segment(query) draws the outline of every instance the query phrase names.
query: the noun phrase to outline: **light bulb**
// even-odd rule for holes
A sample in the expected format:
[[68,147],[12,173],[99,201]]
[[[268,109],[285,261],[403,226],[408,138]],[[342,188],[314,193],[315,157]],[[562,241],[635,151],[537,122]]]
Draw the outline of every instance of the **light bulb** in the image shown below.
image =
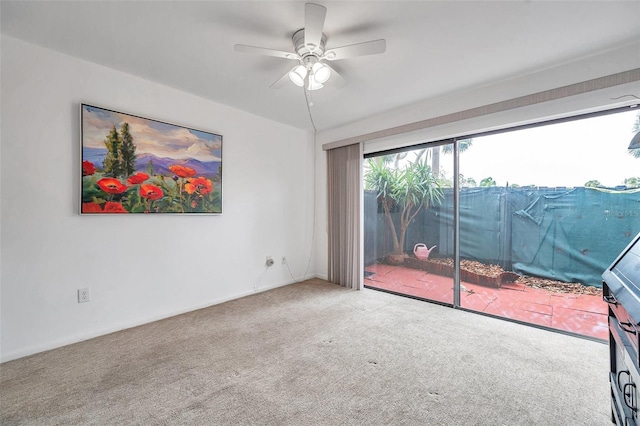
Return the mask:
[[331,74],[331,69],[326,65],[319,62],[316,62],[312,67],[313,76],[315,81],[320,84],[325,83],[329,78]]
[[317,82],[313,77],[314,76],[310,76],[310,78],[308,78],[307,90],[317,90],[323,88],[323,84]]
[[300,87],[304,86],[305,79],[307,75],[307,69],[302,65],[298,65],[291,70],[288,74],[291,81],[296,85]]

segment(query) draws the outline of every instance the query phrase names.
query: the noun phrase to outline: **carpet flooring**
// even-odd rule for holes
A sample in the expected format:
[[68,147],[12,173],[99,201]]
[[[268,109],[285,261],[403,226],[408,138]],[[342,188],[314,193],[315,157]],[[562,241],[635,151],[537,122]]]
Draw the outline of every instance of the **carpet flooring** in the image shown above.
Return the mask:
[[321,280],[313,279],[6,363],[0,365],[0,424],[5,425],[462,425],[609,425],[608,345],[371,290],[351,291]]

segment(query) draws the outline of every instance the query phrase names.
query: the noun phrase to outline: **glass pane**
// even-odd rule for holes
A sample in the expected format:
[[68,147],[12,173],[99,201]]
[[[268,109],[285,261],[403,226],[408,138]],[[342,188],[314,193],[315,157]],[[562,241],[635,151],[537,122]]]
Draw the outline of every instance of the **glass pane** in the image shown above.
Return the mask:
[[440,214],[452,200],[453,159],[451,145],[445,145],[368,158],[365,162],[364,227],[365,285],[369,287],[448,304],[453,304],[453,237],[451,216]]
[[620,113],[476,138],[461,147],[460,160],[460,228],[461,288],[460,303],[462,307],[526,322],[603,339],[607,338],[607,305],[602,301],[601,274],[640,230],[640,152],[630,152],[627,148],[633,134],[637,112]]

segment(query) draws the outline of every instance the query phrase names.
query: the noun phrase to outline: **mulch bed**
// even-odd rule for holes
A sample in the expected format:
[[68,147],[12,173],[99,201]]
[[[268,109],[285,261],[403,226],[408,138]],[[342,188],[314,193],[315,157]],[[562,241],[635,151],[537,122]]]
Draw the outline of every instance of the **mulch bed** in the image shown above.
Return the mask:
[[[494,284],[499,287],[502,283],[509,282],[519,283],[532,288],[544,289],[550,292],[593,295],[602,295],[602,289],[577,283],[567,283],[559,281],[535,277],[522,276],[509,271],[505,271],[500,265],[484,264],[480,262],[468,260],[461,260],[461,280],[481,284]],[[420,260],[410,256],[405,259],[405,266],[413,267],[432,271],[436,273],[442,272],[447,276],[453,269],[453,259],[449,258],[430,258],[426,260]],[[444,270],[439,271],[437,265],[441,265]]]

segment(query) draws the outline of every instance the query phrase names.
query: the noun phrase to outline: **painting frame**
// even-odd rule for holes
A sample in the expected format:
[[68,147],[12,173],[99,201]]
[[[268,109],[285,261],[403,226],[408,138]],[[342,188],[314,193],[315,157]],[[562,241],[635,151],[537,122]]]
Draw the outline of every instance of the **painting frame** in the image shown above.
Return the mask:
[[81,175],[79,211],[81,215],[112,214],[130,213],[134,214],[222,215],[223,161],[223,138],[220,134],[153,119],[81,102],[80,107],[80,121]]

